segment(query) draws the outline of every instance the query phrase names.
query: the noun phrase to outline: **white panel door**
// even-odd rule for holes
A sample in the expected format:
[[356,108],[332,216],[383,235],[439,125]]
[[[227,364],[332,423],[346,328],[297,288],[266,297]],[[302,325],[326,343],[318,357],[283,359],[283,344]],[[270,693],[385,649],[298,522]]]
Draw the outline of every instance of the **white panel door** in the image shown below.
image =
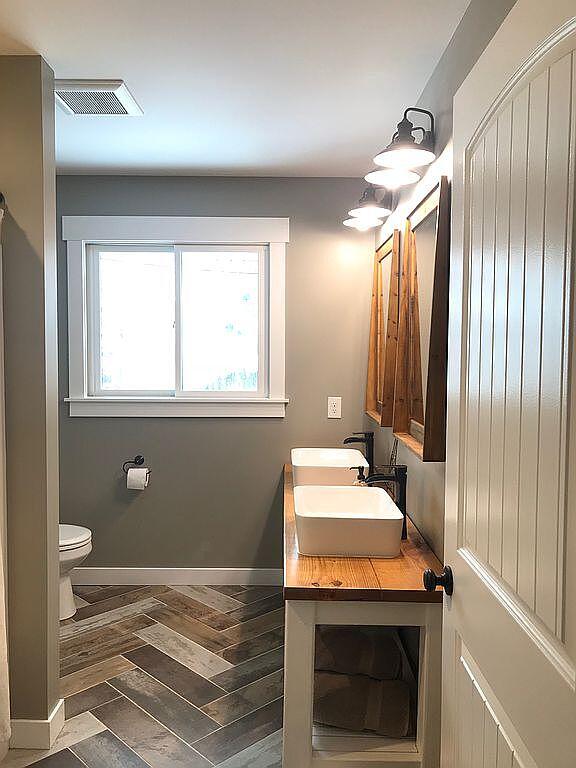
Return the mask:
[[519,0],[454,99],[454,193],[450,312],[446,537],[445,559],[454,573],[454,593],[444,604],[442,768],[576,768],[576,372],[571,371],[574,341],[574,182],[576,158],[576,5],[572,2]]

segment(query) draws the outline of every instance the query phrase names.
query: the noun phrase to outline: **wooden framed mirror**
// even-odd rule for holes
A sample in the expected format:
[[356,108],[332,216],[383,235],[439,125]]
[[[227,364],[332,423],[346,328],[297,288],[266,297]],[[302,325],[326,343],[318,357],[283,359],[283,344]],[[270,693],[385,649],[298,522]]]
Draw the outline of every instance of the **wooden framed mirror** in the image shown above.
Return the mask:
[[365,413],[381,426],[392,426],[393,420],[395,378],[398,337],[398,324],[400,273],[400,231],[394,230],[393,234],[378,248],[375,254],[371,312]]
[[400,440],[424,461],[444,461],[446,437],[446,398],[450,209],[450,190],[447,178],[442,177],[440,182],[414,209],[407,218],[403,236],[398,325],[398,344],[392,430]]

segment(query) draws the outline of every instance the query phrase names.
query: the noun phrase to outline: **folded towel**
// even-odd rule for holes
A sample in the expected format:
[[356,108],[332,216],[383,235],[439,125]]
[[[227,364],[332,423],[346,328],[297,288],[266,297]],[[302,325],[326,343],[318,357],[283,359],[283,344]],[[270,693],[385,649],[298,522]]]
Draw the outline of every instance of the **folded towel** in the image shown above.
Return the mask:
[[323,672],[315,672],[314,722],[354,731],[373,731],[381,735],[398,738],[408,735],[410,727],[410,698],[408,684],[401,680],[377,680],[361,675],[352,676]]
[[316,635],[315,670],[326,671],[352,675],[361,674],[381,680],[396,680],[402,675],[402,658],[393,630],[375,633],[355,627],[335,626],[318,628]]

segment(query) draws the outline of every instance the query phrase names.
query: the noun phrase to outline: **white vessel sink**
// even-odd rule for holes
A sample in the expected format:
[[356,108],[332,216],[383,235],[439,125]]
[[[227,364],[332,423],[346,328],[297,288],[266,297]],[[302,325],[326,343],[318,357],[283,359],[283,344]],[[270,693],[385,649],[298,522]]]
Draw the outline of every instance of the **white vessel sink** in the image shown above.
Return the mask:
[[358,472],[350,467],[364,466],[367,475],[368,464],[362,452],[356,449],[336,448],[293,448],[291,452],[291,461],[293,469],[293,480],[294,486],[307,485],[352,485],[357,478]]
[[300,553],[306,555],[392,558],[399,554],[402,529],[403,515],[387,492],[383,488],[360,486],[318,486],[308,485],[294,487],[294,499],[298,547]]

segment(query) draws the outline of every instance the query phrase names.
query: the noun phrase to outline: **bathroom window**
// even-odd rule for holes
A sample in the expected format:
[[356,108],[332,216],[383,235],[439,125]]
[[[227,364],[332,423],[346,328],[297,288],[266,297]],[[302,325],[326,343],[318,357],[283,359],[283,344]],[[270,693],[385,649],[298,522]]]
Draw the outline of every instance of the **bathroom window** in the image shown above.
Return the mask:
[[88,312],[89,394],[194,395],[199,397],[232,393],[266,396],[266,298],[267,248],[263,246],[200,246],[90,245],[87,250],[88,278]]
[[[110,239],[101,237],[104,217],[64,217],[63,230],[68,246],[69,351],[70,367],[70,415],[144,416],[283,416],[286,402],[284,390],[284,255],[287,231],[284,219],[155,219],[156,231],[161,220],[166,234],[172,227],[174,240],[183,228],[202,236],[203,242],[157,242],[158,238],[125,243],[143,228],[141,217],[110,217]],[[263,241],[257,236],[260,223],[268,235],[272,221],[285,241]],[[256,244],[230,241],[236,232],[243,241],[250,232]],[[214,241],[219,233],[223,242],[206,242],[208,233]],[[90,242],[89,234],[100,235],[97,242]],[[112,240],[122,221],[121,236]]]

